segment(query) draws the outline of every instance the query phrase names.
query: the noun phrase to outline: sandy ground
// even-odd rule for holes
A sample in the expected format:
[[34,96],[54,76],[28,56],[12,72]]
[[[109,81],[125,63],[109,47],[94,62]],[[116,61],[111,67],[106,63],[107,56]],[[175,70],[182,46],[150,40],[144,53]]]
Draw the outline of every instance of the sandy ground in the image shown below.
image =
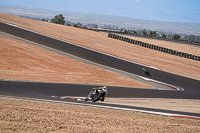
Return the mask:
[[147,132],[153,132],[151,133],[160,132],[166,132],[173,133],[171,132],[190,133],[200,133],[200,124],[199,120],[191,119],[176,118],[150,114],[128,111],[124,111],[108,109],[100,109],[96,108],[67,105],[41,102],[25,101],[12,100],[0,98],[0,125],[2,133],[15,132],[56,132],[60,133],[67,132],[96,132],[114,133]]
[[[0,13],[0,21],[7,22],[27,29],[31,30],[57,38],[70,42],[74,43],[100,51],[123,58],[133,61],[141,63],[147,65],[153,66],[169,72],[193,78],[200,80],[200,62],[179,57],[152,50],[138,46],[132,45],[131,44],[107,37],[107,34],[77,28],[50,23],[33,20],[28,19],[10,15],[7,15]],[[194,51],[192,47],[190,50],[192,54],[198,54],[199,50]],[[185,44],[181,44],[177,47],[180,48],[185,47]],[[167,42],[159,40],[160,45]],[[170,44],[170,48],[175,49],[174,45]],[[154,42],[150,42],[153,44],[157,42],[157,40],[151,40]]]
[[20,41],[9,38],[0,35],[0,79],[26,80],[31,81],[53,82],[72,83],[93,84],[104,85],[119,86],[123,86],[141,88],[153,88],[153,86],[149,85],[116,73],[91,65],[80,62],[74,59],[69,58],[37,47],[26,44]]

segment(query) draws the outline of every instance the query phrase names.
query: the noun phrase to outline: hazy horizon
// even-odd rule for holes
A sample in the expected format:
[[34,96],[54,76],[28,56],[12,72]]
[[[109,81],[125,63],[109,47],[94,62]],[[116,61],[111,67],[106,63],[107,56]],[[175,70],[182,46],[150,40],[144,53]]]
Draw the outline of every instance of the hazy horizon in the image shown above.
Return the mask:
[[146,0],[123,0],[125,1],[117,0],[78,0],[74,1],[64,0],[59,0],[55,1],[51,0],[28,0],[30,1],[22,0],[0,0],[0,4],[9,5],[15,5],[27,7],[32,8],[38,8],[51,10],[56,11],[64,11],[77,12],[97,14],[111,15],[120,16],[125,16],[127,17],[140,19],[147,20],[153,20],[162,21],[190,23],[199,23],[200,25],[200,1],[198,0],[175,0],[177,1],[171,0],[150,0],[152,1]]

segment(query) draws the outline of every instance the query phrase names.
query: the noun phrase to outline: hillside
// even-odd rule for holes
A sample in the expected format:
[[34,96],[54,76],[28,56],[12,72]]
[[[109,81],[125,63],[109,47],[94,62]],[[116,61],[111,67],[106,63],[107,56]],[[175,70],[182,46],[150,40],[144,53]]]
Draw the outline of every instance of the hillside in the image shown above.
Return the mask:
[[[149,114],[131,111],[118,110],[78,105],[33,100],[16,97],[18,98],[0,95],[0,102],[1,106],[0,111],[0,128],[1,132],[75,132],[111,132],[115,133],[146,132],[200,132],[200,127],[199,120],[170,117],[159,115]],[[49,82],[80,83],[113,85],[118,86],[143,87],[152,87],[119,74],[91,65],[86,64],[70,58],[25,43],[24,40],[2,36],[0,31],[0,78],[8,79]],[[157,67],[161,69],[194,78],[200,79],[199,62],[169,55],[143,48],[113,39],[107,37],[107,34],[60,25],[32,20],[4,14],[0,14],[0,21],[6,22],[44,34],[87,47],[130,60]],[[105,103],[109,103],[122,104],[131,106],[150,107],[171,110],[194,112],[199,113],[199,100],[163,99],[134,98],[126,99],[106,98]]]
[[47,82],[69,83],[88,84],[106,85],[117,86],[121,86],[141,88],[152,88],[152,86],[127,77],[104,69],[102,68],[87,64],[65,56],[60,55],[56,53],[43,49],[31,45],[23,42],[22,43],[20,39],[18,40],[11,38],[5,37],[0,35],[0,57],[1,55],[0,62],[0,79],[19,80]]
[[[200,76],[200,62],[195,61],[182,58],[171,55],[166,54],[137,46],[124,42],[107,37],[107,34],[77,28],[61,25],[33,20],[28,19],[10,15],[0,13],[0,21],[6,22],[34,31],[63,40],[77,44],[86,47],[99,51],[106,53],[126,59],[132,61],[140,63],[151,66],[153,66],[168,72],[177,74],[196,79],[200,79],[199,74]],[[171,46],[173,50],[173,45],[171,45]],[[180,44],[180,49],[182,46]]]

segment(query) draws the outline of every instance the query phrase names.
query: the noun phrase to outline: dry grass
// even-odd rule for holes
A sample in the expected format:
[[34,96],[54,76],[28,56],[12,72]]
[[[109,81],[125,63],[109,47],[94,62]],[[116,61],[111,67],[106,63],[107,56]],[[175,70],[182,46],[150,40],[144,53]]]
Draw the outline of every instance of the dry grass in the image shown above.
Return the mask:
[[[189,132],[200,132],[200,125],[199,120],[188,119],[168,117],[158,115],[138,113],[139,112],[111,110],[86,107],[39,102],[25,101],[11,100],[0,98],[0,131],[3,132],[116,132]],[[89,65],[52,53],[48,51],[37,48],[12,39],[6,38],[1,36],[0,41],[0,74],[1,78],[17,79],[22,80],[31,80],[51,82],[62,82],[81,83],[104,84],[122,86],[132,86],[136,87],[136,83],[140,87],[144,85],[126,77]],[[64,40],[107,53],[140,63],[157,67],[166,71],[198,79],[200,79],[200,63],[198,62],[169,55],[125,43],[114,39],[108,38],[106,34],[65,26],[31,20],[14,16],[2,14],[0,12],[0,21],[11,23],[22,27]],[[113,101],[108,99],[104,102],[109,102],[121,104],[130,104],[140,106],[154,106],[145,101],[135,102],[134,100],[128,101]],[[156,108],[166,103],[167,102],[156,103]],[[101,75],[101,78],[97,78],[96,75]],[[198,105],[194,108],[198,111]],[[104,77],[105,74],[110,76],[108,77]],[[167,106],[171,106],[169,102]]]
[[53,82],[72,83],[95,84],[101,85],[122,86],[141,88],[153,88],[153,86],[140,82],[119,74],[91,65],[80,62],[74,59],[69,58],[40,48],[26,44],[17,40],[11,39],[6,37],[0,36],[0,79],[26,80],[31,81]]
[[174,42],[170,41],[166,41],[154,39],[145,38],[141,37],[133,36],[127,36],[123,35],[126,37],[136,40],[144,42],[151,44],[152,44],[163,47],[175,50],[182,52],[183,52],[195,55],[200,56],[200,46],[191,45],[183,43]]
[[105,103],[109,103],[116,104],[125,105],[134,106],[150,108],[154,108],[168,110],[181,111],[186,112],[199,113],[200,115],[200,100],[198,99],[176,99],[158,98],[106,98]]
[[[9,15],[4,14],[0,13],[0,21],[7,22],[31,30],[57,38],[70,42],[74,43],[100,51],[126,59],[144,64],[156,67],[164,70],[169,72],[200,80],[200,62],[179,57],[152,50],[138,46],[132,45],[131,44],[107,37],[107,34],[101,33],[96,32],[82,29],[66,26],[50,23],[32,20],[15,16]],[[185,44],[180,44],[177,48],[185,47]],[[166,43],[166,41],[160,41],[159,44]],[[173,50],[175,45],[170,45]],[[188,48],[193,53],[193,48]],[[140,40],[144,42],[147,40]],[[199,49],[198,52],[193,54],[198,54]],[[154,41],[153,43],[158,41]]]
[[109,109],[105,109],[86,107],[67,105],[58,104],[50,103],[26,101],[10,100],[1,98],[0,103],[1,107],[0,110],[0,125],[2,133],[7,132],[70,132],[105,132],[122,133],[139,132],[171,132],[192,133],[190,132],[196,133],[200,132],[200,125],[199,120],[178,118],[162,116],[158,115],[148,114],[141,113],[129,111],[122,111]]

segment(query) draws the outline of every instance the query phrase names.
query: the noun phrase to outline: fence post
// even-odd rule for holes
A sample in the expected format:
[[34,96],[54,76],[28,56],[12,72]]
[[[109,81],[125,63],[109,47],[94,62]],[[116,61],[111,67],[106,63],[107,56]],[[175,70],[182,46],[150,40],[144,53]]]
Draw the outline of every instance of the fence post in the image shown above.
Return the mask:
[[174,50],[172,50],[172,54],[175,55],[176,53],[176,51]]
[[110,33],[108,33],[108,37],[110,37]]
[[186,53],[183,53],[183,57],[186,58]]
[[191,54],[188,54],[188,59],[191,59]]
[[128,42],[129,44],[131,39],[129,37]]
[[168,49],[168,53],[171,54],[171,49]]
[[179,54],[179,51],[176,51],[176,56],[180,55]]
[[193,55],[192,55],[191,58],[193,61],[195,56]]
[[126,37],[125,38],[124,36],[123,41],[125,41]]
[[111,38],[114,38],[114,34],[111,34]]
[[134,44],[133,43],[133,40],[132,38],[130,43]]
[[200,56],[198,56],[197,59],[197,61],[200,61]]

